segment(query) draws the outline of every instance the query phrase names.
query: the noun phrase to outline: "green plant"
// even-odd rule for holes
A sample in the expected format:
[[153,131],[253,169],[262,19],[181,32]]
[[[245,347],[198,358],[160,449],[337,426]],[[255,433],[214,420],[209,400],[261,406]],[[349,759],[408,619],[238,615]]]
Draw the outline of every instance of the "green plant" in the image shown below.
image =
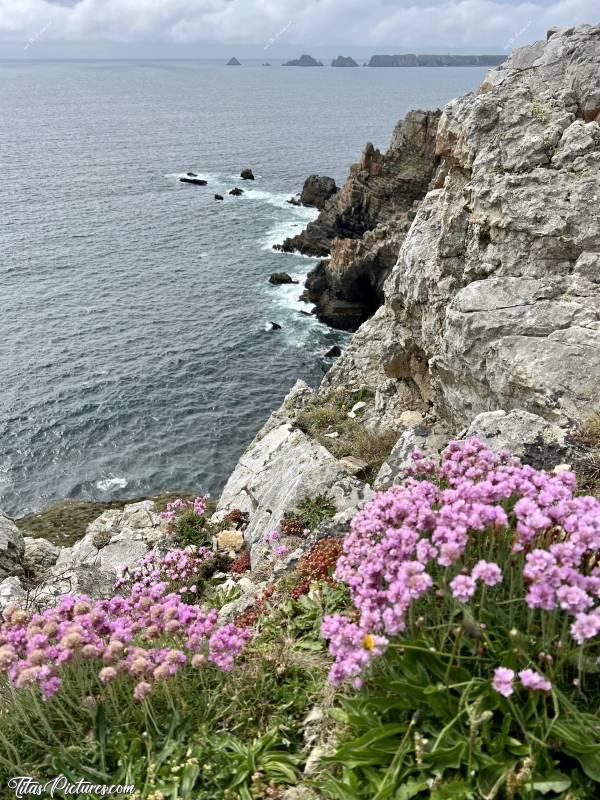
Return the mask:
[[321,494],[315,497],[306,496],[298,504],[294,514],[300,518],[306,528],[312,530],[318,528],[321,523],[330,519],[336,514],[336,508],[326,495]]
[[176,542],[185,545],[210,546],[212,543],[212,533],[206,524],[206,518],[195,513],[194,509],[188,509],[177,515],[173,523],[174,527],[174,538]]

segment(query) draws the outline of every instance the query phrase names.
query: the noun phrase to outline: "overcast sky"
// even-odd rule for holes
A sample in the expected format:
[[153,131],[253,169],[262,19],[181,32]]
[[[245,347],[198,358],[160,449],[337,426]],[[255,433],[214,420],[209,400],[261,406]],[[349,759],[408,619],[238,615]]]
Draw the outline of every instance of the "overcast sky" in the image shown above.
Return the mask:
[[532,2],[511,0],[297,0],[0,0],[0,56],[21,57],[108,55],[204,57],[234,55],[262,58],[267,51],[272,58],[292,56],[304,52],[325,56],[347,54],[362,57],[374,53],[425,52],[501,53],[544,36],[548,27],[598,21],[599,0],[555,0]]

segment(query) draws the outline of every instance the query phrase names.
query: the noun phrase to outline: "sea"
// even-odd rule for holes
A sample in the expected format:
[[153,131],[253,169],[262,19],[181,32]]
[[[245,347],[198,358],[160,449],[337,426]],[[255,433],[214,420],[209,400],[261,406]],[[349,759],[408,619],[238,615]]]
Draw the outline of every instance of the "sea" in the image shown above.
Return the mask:
[[[246,62],[240,67],[227,67],[224,61],[19,61],[0,61],[0,509],[13,517],[40,510],[62,498],[108,500],[180,490],[216,495],[257,430],[299,377],[315,387],[331,364],[324,354],[336,343],[346,344],[348,335],[328,328],[309,315],[311,307],[300,301],[301,284],[274,287],[267,280],[273,271],[285,271],[301,282],[316,260],[273,251],[273,245],[303,228],[317,212],[287,203],[309,174],[331,175],[341,184],[367,141],[386,149],[395,123],[411,108],[434,108],[480,85],[485,68],[295,68]],[[207,187],[184,185],[178,178],[190,170],[206,180]],[[250,166],[255,181],[241,181],[240,171]],[[237,185],[245,191],[241,198],[227,195]]]

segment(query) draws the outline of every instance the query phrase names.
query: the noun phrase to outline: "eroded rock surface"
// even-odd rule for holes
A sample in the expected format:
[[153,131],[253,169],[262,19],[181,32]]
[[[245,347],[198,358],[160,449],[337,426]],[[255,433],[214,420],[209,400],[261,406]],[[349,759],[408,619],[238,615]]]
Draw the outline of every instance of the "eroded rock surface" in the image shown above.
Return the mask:
[[582,420],[591,412],[600,388],[600,86],[600,27],[584,26],[554,33],[548,40],[517,50],[504,65],[490,72],[479,90],[451,102],[443,111],[437,130],[436,153],[440,160],[435,185],[422,202],[384,287],[385,307],[364,324],[324,382],[329,387],[359,379],[379,393],[382,414],[395,415],[401,407],[433,407],[436,416],[457,432],[483,411],[521,409],[556,423]]

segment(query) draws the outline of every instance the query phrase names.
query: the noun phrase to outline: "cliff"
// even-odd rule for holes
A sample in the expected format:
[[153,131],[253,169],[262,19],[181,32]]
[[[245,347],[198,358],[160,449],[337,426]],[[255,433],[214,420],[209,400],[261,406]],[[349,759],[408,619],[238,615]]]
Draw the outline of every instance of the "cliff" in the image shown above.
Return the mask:
[[399,55],[373,55],[368,63],[368,67],[435,67],[458,66],[497,66],[506,60],[507,55],[467,55],[401,54]]
[[[571,434],[595,411],[600,384],[600,102],[597,77],[600,69],[600,27],[585,26],[550,33],[549,39],[515,51],[508,62],[489,72],[479,90],[451,102],[441,113],[413,112],[397,127],[389,150],[383,155],[369,146],[341,189],[302,234],[286,242],[286,248],[332,257],[312,273],[306,290],[317,299],[351,291],[340,303],[355,304],[364,312],[384,302],[362,326],[314,395],[307,389],[292,394],[250,446],[221,496],[220,514],[244,500],[251,514],[271,507],[270,492],[282,492],[281,475],[294,475],[294,484],[303,481],[303,468],[290,441],[299,428],[339,458],[356,455],[362,435],[357,427],[348,435],[346,416],[358,419],[366,437],[395,431],[396,445],[375,477],[367,475],[365,483],[382,488],[402,475],[412,448],[438,452],[453,435],[478,435],[495,447],[508,446],[539,466],[548,467],[577,458]],[[268,439],[274,426],[279,430],[276,446]],[[255,493],[258,476],[262,489]]]
[[383,303],[383,284],[397,257],[400,247],[414,217],[417,203],[425,196],[438,161],[435,152],[435,135],[440,112],[412,111],[396,126],[388,150],[383,154],[368,143],[359,162],[351,167],[349,177],[344,186],[325,203],[319,216],[299,235],[285,240],[280,249],[315,256],[331,256],[330,261],[320,263],[307,279],[305,299],[316,305],[315,312],[320,319],[335,327],[354,330]]

